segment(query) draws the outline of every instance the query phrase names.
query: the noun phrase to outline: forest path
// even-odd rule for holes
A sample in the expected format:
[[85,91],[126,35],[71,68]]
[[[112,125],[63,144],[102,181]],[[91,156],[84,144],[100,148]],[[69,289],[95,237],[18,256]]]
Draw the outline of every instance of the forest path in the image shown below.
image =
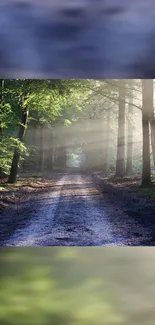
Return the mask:
[[[29,202],[29,206],[24,209],[25,218],[26,220],[22,226],[19,226],[17,221],[17,227],[13,234],[6,240],[1,243],[2,246],[88,246],[112,246],[139,245],[139,233],[146,235],[144,230],[124,215],[115,205],[113,206],[106,201],[106,193],[101,193],[93,181],[91,176],[76,174],[65,174],[59,177],[53,190],[48,192],[34,202],[33,201]],[[27,216],[31,217],[27,220]]]

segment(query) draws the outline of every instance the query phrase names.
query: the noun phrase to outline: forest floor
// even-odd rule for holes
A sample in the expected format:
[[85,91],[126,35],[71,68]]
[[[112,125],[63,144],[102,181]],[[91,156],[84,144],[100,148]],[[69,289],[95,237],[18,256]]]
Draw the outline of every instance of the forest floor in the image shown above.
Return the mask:
[[51,175],[24,175],[20,176],[16,184],[12,185],[6,184],[6,179],[2,180],[0,186],[0,246],[7,246],[90,246],[138,246],[155,245],[155,189],[143,190],[139,188],[139,178],[127,178],[122,180],[113,178],[104,178],[101,173],[95,173],[91,176],[85,173],[70,173],[58,172]]
[[[114,177],[115,176],[108,177],[104,177],[101,172],[96,172],[93,176],[99,187],[101,191],[106,197],[107,202],[110,204],[116,204],[117,208],[120,209],[124,213],[124,217],[129,219],[137,224],[142,225],[148,234],[148,238],[143,240],[143,235],[139,233],[136,234],[142,238],[140,240],[142,245],[148,246],[155,245],[155,184],[153,180],[153,186],[149,188],[141,188],[141,176],[136,176],[124,177],[123,179]],[[116,218],[118,217],[116,214]]]

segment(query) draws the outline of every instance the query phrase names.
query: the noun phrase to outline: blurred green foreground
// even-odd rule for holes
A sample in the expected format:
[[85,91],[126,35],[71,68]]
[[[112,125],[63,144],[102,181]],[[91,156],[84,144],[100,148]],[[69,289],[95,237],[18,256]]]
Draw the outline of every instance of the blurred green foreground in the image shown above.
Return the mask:
[[154,248],[64,248],[1,248],[0,269],[0,324],[5,325],[97,325],[113,325],[111,324],[136,325],[142,324],[155,325],[155,252]]

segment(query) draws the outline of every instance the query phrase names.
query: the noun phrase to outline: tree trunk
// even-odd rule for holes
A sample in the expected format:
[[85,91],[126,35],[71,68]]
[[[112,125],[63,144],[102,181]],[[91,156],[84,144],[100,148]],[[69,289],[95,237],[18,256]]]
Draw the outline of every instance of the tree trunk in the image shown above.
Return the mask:
[[57,160],[57,167],[61,168],[65,168],[66,166],[66,152],[65,147],[63,147],[62,145],[58,147],[57,150],[57,155],[58,153]]
[[53,146],[52,153],[52,169],[55,165],[56,157],[56,141],[55,136],[55,132],[53,129],[52,134],[52,146],[53,144],[52,148]]
[[[99,119],[97,120],[97,124],[95,123],[97,125],[96,129],[92,129],[94,130],[94,137],[92,145],[92,157],[91,161],[92,163],[92,167],[97,170],[99,170],[103,169],[104,155],[104,131],[105,119],[103,120],[102,116],[99,121]],[[91,139],[92,135],[91,133],[90,137],[91,136],[89,139]]]
[[152,154],[153,158],[154,168],[155,170],[155,118],[154,114],[153,99],[153,79],[149,79],[148,84],[149,82],[149,91],[150,95],[148,101],[148,105],[150,109],[151,113],[150,111],[150,120],[151,136],[151,140]]
[[[127,131],[127,157],[126,174],[128,175],[132,174],[133,162],[133,123],[133,90],[130,99],[129,97],[128,114],[128,122]],[[131,82],[131,87],[132,85],[132,80]]]
[[53,130],[49,129],[47,132],[47,141],[46,143],[47,149],[46,153],[47,151],[46,160],[46,166],[47,170],[51,171],[53,166],[53,160],[54,156],[53,158],[54,152],[53,147],[54,143],[53,136]]
[[[10,174],[8,181],[8,183],[12,183],[12,184],[16,182],[18,169],[19,165],[20,157],[20,151],[16,146],[15,148],[12,163],[11,167]],[[28,115],[28,111],[27,108],[23,108],[22,110],[21,108],[21,123],[19,127],[18,139],[22,142],[23,142],[26,129],[27,119]]]
[[119,83],[120,87],[119,88],[119,105],[118,124],[118,133],[117,150],[116,169],[116,177],[123,177],[125,173],[125,82],[124,80],[120,80]]
[[107,175],[109,171],[109,164],[110,148],[110,123],[111,113],[111,109],[109,109],[111,108],[107,109],[107,116],[106,125],[105,142],[104,159],[104,174]]
[[155,168],[155,119],[154,117],[150,120],[151,134],[151,139],[152,153],[153,158],[154,170]]
[[150,81],[149,79],[142,79],[142,120],[143,140],[143,154],[142,159],[143,163],[142,174],[142,186],[144,187],[148,187],[152,185],[151,181],[151,177],[150,158],[150,147],[149,128],[149,122],[151,110],[149,105],[151,97]]
[[42,173],[44,170],[45,159],[44,144],[44,135],[45,137],[44,130],[44,126],[41,126],[40,133],[40,165],[39,167],[41,168],[39,168]]
[[66,168],[66,137],[64,133],[66,132],[63,133],[63,129],[61,134],[56,134],[55,139],[55,167],[62,168]]

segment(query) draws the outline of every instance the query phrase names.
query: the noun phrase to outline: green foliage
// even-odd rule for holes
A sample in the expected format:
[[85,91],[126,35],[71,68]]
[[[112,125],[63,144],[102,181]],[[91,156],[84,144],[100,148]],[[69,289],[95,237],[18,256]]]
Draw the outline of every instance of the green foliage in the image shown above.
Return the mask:
[[[72,143],[82,147],[85,143],[91,150],[91,144],[96,142],[95,136],[98,137],[98,143],[103,141],[102,133],[99,134],[99,121],[103,120],[102,131],[106,130],[107,113],[110,109],[111,114],[110,121],[110,150],[109,163],[113,170],[115,169],[116,161],[117,133],[118,116],[119,90],[120,84],[117,79],[89,80],[74,79],[64,80],[56,79],[48,80],[26,79],[22,80],[18,79],[7,79],[3,81],[3,101],[1,102],[0,119],[0,130],[3,134],[3,139],[0,143],[1,161],[0,166],[1,170],[9,172],[12,157],[15,143],[22,155],[22,160],[28,153],[28,149],[17,139],[19,127],[21,124],[21,109],[25,109],[29,112],[26,133],[30,128],[34,130],[32,137],[35,136],[35,130],[44,128],[53,131],[54,127],[61,128],[61,131],[57,138],[64,140],[64,127],[68,137]],[[134,153],[133,166],[134,171],[139,173],[141,170],[141,148],[142,144],[139,140],[141,137],[140,125],[141,121],[140,111],[141,107],[141,85],[140,80],[126,80],[126,103],[128,103],[132,95],[134,96],[134,117],[128,116],[132,123],[135,134],[135,138],[139,137],[137,144],[134,144],[136,155],[139,150],[138,158]],[[89,155],[88,159],[96,158],[96,164],[103,166],[104,153],[102,156],[100,147],[97,154],[94,149],[91,158]],[[29,147],[31,153],[28,162],[34,164],[33,156],[31,148],[34,144],[30,142]],[[39,145],[36,145],[36,160],[39,150]],[[96,123],[95,129],[91,128],[94,120]],[[92,139],[91,133],[94,133],[94,139]],[[8,145],[8,138],[10,142]]]
[[64,125],[68,127],[71,125],[71,121],[66,119],[64,121]]
[[23,156],[28,155],[28,151],[26,147],[22,142],[15,138],[6,136],[7,137],[1,137],[0,140],[0,170],[1,176],[6,175],[4,174],[8,175],[11,166],[13,154],[14,148],[16,148],[20,151],[21,155],[21,157],[25,157]]
[[153,187],[147,188],[141,188],[140,191],[142,194],[145,194],[143,195],[149,199],[154,198],[155,196],[155,187],[151,186]]
[[21,154],[22,159],[28,152],[25,146],[17,137],[17,132],[19,125],[23,125],[20,121],[20,109],[26,107],[30,110],[30,114],[28,122],[29,123],[35,122],[41,124],[50,123],[58,117],[56,116],[60,116],[60,111],[62,106],[65,102],[65,98],[59,95],[58,89],[48,89],[49,81],[41,80],[13,80],[9,79],[4,81],[4,92],[3,105],[1,105],[0,116],[0,125],[3,135],[0,140],[0,168],[1,176],[4,174],[8,174],[11,164],[13,155],[13,151],[15,147],[19,150]]

